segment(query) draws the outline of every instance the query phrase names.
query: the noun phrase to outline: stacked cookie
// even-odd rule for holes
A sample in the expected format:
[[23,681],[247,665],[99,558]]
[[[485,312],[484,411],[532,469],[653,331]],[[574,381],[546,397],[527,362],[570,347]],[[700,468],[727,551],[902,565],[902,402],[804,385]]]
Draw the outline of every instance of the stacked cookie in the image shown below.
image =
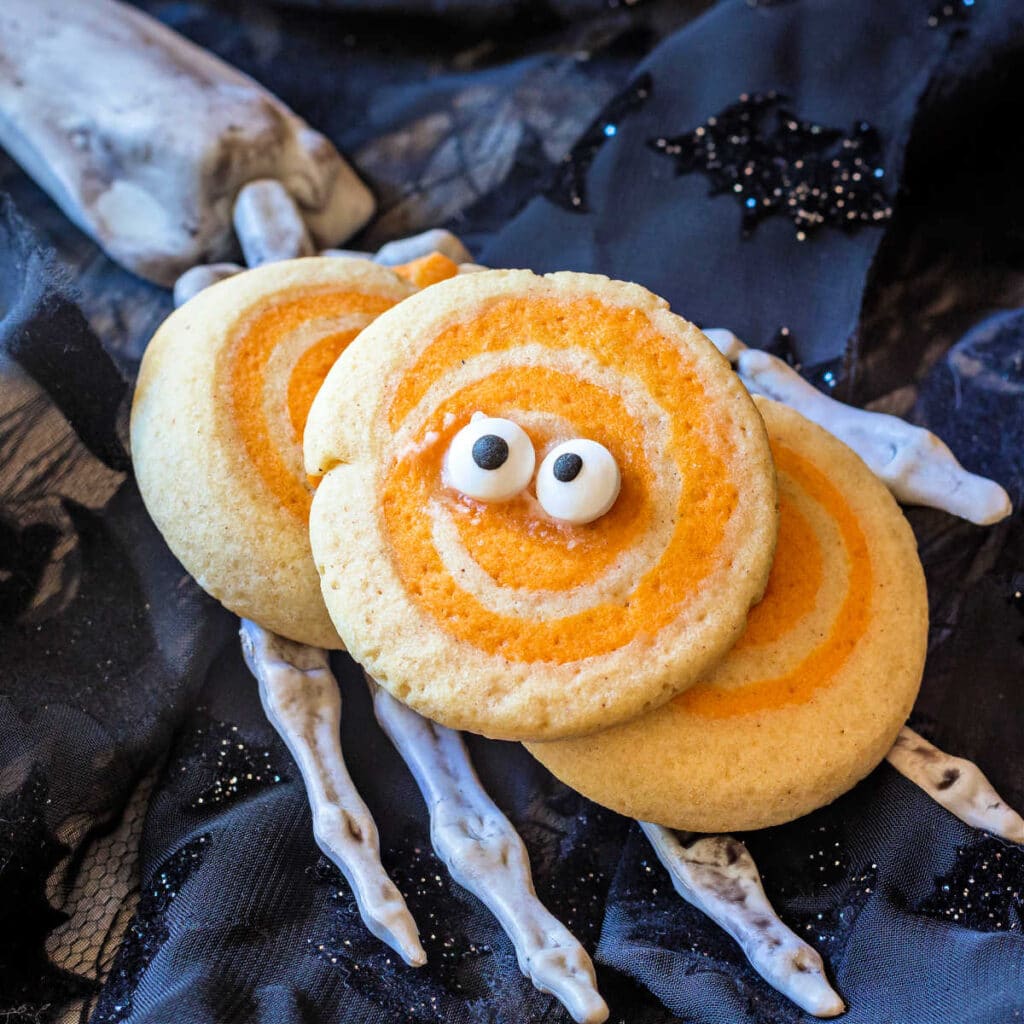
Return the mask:
[[927,594],[913,534],[891,495],[849,448],[799,414],[773,401],[757,400],[771,440],[779,487],[779,535],[765,597],[751,610],[743,636],[711,673],[654,712],[596,735],[550,743],[530,743],[527,748],[558,777],[596,801],[635,818],[693,832],[744,831],[789,821],[829,802],[851,788],[884,758],[910,711],[919,688],[927,640]]
[[133,414],[132,447],[143,497],[173,550],[201,584],[230,608],[285,636],[319,646],[343,646],[392,695],[438,723],[522,742],[557,776],[599,802],[629,815],[692,831],[755,828],[792,819],[836,798],[880,762],[909,712],[920,682],[927,626],[926,595],[913,537],[894,500],[851,450],[796,413],[769,402],[755,403],[706,336],[641,287],[589,275],[493,271],[462,275],[433,265],[399,275],[361,261],[299,260],[251,271],[209,289],[169,318],[147,352]]
[[386,268],[364,260],[308,258],[267,265],[229,278],[201,292],[166,319],[147,348],[137,382],[131,420],[131,443],[136,478],[149,512],[175,555],[203,588],[232,611],[290,639],[327,649],[342,646],[321,599],[318,578],[309,554],[308,519],[313,489],[303,469],[302,437],[308,410],[328,370],[350,342],[378,315],[412,294],[425,269],[434,276],[458,270],[450,260],[436,256],[405,268]]

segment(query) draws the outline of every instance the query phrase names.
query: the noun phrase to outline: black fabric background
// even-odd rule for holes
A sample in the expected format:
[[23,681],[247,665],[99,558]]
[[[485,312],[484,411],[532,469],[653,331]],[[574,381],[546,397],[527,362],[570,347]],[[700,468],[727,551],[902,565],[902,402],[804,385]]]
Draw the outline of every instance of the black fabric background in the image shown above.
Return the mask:
[[[1024,500],[1024,226],[1020,190],[1024,9],[990,0],[943,10],[929,0],[724,2],[700,16],[703,4],[484,4],[429,2],[260,6],[147,0],[143,7],[263,81],[352,156],[382,204],[362,245],[440,224],[452,227],[489,264],[583,269],[633,278],[667,295],[682,313],[781,352],[839,396],[896,411],[939,432],[968,467],[991,475]],[[378,730],[350,663],[336,659],[345,694],[343,739],[350,770],[380,824],[384,856],[418,920],[431,963],[419,972],[404,967],[362,928],[341,877],[316,854],[300,779],[266,721],[238,651],[234,619],[205,597],[172,559],[143,511],[121,443],[129,383],[148,336],[170,307],[169,295],[115,268],[1,155],[0,267],[0,652],[0,1007],[10,1020],[53,1020],[75,998],[96,1021],[567,1021],[566,1015],[519,976],[509,942],[475,900],[452,884],[429,850],[424,809],[408,773]],[[803,821],[745,837],[783,919],[822,951],[854,1022],[1005,1022],[1024,1012],[1024,853],[961,825],[883,765],[852,793]],[[720,930],[678,899],[635,826],[566,790],[515,745],[469,740],[484,784],[525,836],[541,897],[594,952],[613,1021],[787,1021],[805,1018],[757,977]],[[930,656],[913,724],[945,749],[977,760],[1006,798],[1024,807],[1024,517],[981,530],[933,510],[909,510],[927,569],[932,617]],[[783,90],[797,116],[847,131],[862,118],[880,130],[892,221],[847,234],[828,226],[801,243],[787,219],[771,217],[742,239],[738,204],[648,148],[650,138],[689,131],[748,91]],[[46,948],[93,847],[116,828],[140,782],[149,792],[139,854],[140,899],[104,987],[87,970],[56,967]],[[651,97],[633,106],[614,99],[647,72]],[[566,182],[584,185],[587,213],[564,209]]]

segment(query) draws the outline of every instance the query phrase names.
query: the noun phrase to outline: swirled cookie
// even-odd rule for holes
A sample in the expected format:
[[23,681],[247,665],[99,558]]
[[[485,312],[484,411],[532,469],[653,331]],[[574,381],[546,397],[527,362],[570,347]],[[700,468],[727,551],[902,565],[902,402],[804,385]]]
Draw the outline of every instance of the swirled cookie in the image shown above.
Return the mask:
[[437,722],[505,739],[552,738],[594,731],[656,707],[704,675],[735,642],[768,577],[777,529],[774,471],[763,423],[747,393],[703,334],[640,286],[572,272],[539,277],[527,271],[486,271],[441,282],[378,318],[333,367],[312,406],[305,436],[307,472],[321,477],[310,516],[311,540],[329,612],[351,653],[393,695]]
[[778,546],[765,597],[750,613],[746,632],[719,667],[701,682],[656,711],[614,729],[580,739],[527,745],[529,750],[561,780],[597,802],[629,816],[688,831],[709,832],[755,829],[791,820],[828,803],[853,786],[883,759],[908,715],[920,686],[927,642],[928,610],[924,578],[911,529],[891,495],[854,452],[816,425],[781,404],[758,399],[768,429],[778,473],[780,512]]
[[369,322],[416,290],[393,271],[362,260],[311,258],[271,264],[237,275],[206,289],[175,312],[161,326],[147,348],[138,379],[131,419],[131,444],[136,475],[146,507],[174,553],[204,589],[231,610],[293,640],[321,647],[340,647],[340,641],[325,610],[310,552],[307,521],[313,488],[303,471],[301,437],[310,403],[335,358]]

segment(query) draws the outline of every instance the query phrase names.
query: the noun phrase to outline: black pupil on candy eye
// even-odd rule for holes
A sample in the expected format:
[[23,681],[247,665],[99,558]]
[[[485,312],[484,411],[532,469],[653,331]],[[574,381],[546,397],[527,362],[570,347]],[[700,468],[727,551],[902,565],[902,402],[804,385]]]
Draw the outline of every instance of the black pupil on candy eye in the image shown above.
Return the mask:
[[499,436],[492,434],[486,434],[477,439],[472,448],[472,457],[477,466],[485,470],[496,470],[506,463],[510,451],[507,442]]
[[564,453],[556,458],[553,467],[553,475],[559,482],[570,482],[577,477],[583,466],[583,459],[577,453]]

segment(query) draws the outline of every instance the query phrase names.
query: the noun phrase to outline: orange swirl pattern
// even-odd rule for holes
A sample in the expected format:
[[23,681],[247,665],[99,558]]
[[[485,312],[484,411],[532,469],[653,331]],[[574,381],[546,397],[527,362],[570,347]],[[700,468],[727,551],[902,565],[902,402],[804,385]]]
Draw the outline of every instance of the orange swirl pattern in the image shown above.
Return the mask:
[[[543,619],[493,612],[456,582],[435,545],[426,509],[435,501],[449,506],[470,556],[503,588],[567,590],[590,580],[639,541],[658,510],[652,494],[653,476],[643,441],[643,428],[620,395],[587,380],[541,364],[500,370],[445,397],[428,413],[413,442],[385,470],[381,505],[385,531],[397,570],[414,601],[448,633],[484,651],[517,662],[574,662],[608,653],[641,638],[650,638],[675,619],[721,562],[720,551],[727,524],[740,499],[734,476],[735,445],[707,409],[703,382],[688,354],[659,332],[643,312],[602,303],[595,298],[559,299],[532,297],[499,298],[483,306],[477,315],[445,327],[399,379],[386,414],[392,431],[397,431],[435,383],[473,357],[512,350],[523,340],[553,351],[581,350],[601,366],[635,382],[665,411],[669,428],[666,453],[682,481],[667,548],[621,601],[604,601],[563,617]],[[476,411],[501,416],[517,408],[548,414],[571,422],[576,435],[604,443],[618,462],[623,480],[621,495],[608,515],[585,527],[547,524],[536,512],[530,496],[487,508],[446,493],[441,481],[441,461],[451,439]],[[537,446],[554,440],[533,433]]]
[[456,275],[459,271],[458,265],[448,257],[438,252],[433,252],[410,262],[393,267],[395,273],[407,280],[418,288],[422,289]]
[[[330,367],[366,323],[395,304],[395,300],[384,296],[344,290],[296,289],[276,295],[271,306],[263,303],[239,318],[235,339],[225,349],[218,377],[228,385],[230,412],[251,464],[280,504],[299,519],[307,520],[311,501],[311,484],[296,472],[285,451],[286,446],[297,452],[301,449],[302,433],[310,406]],[[292,428],[292,436],[281,438],[275,426],[268,422],[264,406],[267,368],[272,355],[282,342],[311,322],[346,319],[359,315],[359,326],[327,331],[302,352],[290,373],[286,391],[287,414]]]
[[[653,514],[649,493],[653,474],[646,457],[641,432],[618,396],[573,376],[537,367],[507,369],[447,399],[435,412],[434,420],[460,422],[460,413],[475,403],[481,408],[500,408],[499,416],[511,411],[503,406],[512,395],[520,408],[563,414],[572,401],[572,417],[581,435],[600,442],[612,451],[622,472],[622,488],[613,509],[584,530],[560,525],[538,517],[534,500],[522,496],[504,504],[477,506],[472,516],[457,514],[453,517],[466,550],[499,586],[567,590],[593,580],[645,529]],[[526,430],[539,453],[557,439],[535,429]],[[453,432],[450,428],[441,435],[446,439],[434,449],[434,459],[442,455]],[[455,497],[446,493],[442,498],[450,507],[459,504]],[[429,474],[435,478],[440,469],[439,460]]]
[[[674,699],[678,707],[707,718],[726,718],[806,703],[830,684],[864,636],[870,620],[873,573],[869,548],[856,515],[842,494],[812,462],[775,440],[771,442],[779,478],[787,478],[807,497],[818,504],[838,526],[847,568],[847,588],[827,634],[793,669],[781,675],[732,687],[717,685],[713,679],[700,683]],[[763,599],[750,613],[747,630],[733,650],[786,644],[786,637],[812,609],[824,582],[827,563],[821,544],[807,520],[789,499],[780,500],[779,540],[771,574]]]

